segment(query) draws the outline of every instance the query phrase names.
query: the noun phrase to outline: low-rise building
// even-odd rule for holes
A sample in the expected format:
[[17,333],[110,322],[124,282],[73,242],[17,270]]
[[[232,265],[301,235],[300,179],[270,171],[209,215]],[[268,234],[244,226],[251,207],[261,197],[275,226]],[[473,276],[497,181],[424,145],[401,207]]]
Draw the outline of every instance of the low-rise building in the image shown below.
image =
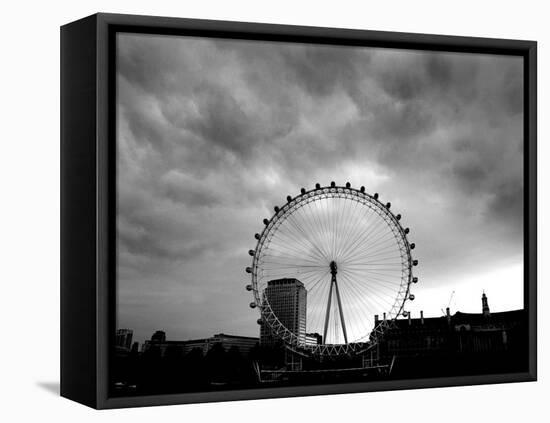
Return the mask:
[[[503,366],[511,361],[520,369],[527,361],[527,315],[524,309],[493,313],[490,312],[486,295],[482,296],[482,313],[469,313],[457,312],[451,315],[448,307],[444,316],[426,318],[421,311],[419,319],[410,317],[396,320],[387,328],[379,339],[376,347],[379,360],[385,363],[394,362],[401,363],[409,372],[413,372],[415,366],[420,370],[426,371],[427,368],[448,367],[449,361],[470,370],[477,365]],[[375,323],[381,324],[375,315]]]
[[258,344],[260,338],[225,334],[221,333],[207,338],[194,339],[181,341],[173,340],[166,340],[166,337],[160,341],[153,336],[151,340],[146,341],[143,345],[142,351],[146,352],[153,348],[158,348],[161,356],[164,356],[169,349],[177,350],[182,354],[186,354],[195,349],[199,349],[204,355],[215,345],[219,344],[227,351],[234,347],[237,348],[242,355],[248,355],[251,349]]

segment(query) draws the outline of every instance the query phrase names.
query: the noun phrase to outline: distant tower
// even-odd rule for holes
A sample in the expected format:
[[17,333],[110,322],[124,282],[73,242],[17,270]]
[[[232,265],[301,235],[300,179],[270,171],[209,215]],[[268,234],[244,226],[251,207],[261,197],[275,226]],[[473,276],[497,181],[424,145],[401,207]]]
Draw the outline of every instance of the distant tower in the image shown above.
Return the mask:
[[[285,278],[269,281],[266,288],[263,293],[264,301],[268,301],[272,311],[277,317],[282,324],[296,335],[301,343],[306,343],[306,310],[307,292],[302,282],[293,278]],[[273,335],[270,328],[265,323],[261,325],[260,335],[260,344],[265,345],[275,345],[278,341]]]
[[486,294],[483,291],[482,298],[482,312],[484,316],[489,317],[490,315],[490,311]]

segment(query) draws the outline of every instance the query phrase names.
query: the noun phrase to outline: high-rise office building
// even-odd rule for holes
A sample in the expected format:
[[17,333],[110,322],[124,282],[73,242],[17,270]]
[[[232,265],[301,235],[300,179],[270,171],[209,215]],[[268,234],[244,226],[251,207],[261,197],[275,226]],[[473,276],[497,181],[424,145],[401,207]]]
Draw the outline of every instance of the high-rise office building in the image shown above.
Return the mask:
[[[307,303],[307,291],[302,282],[297,279],[291,278],[283,278],[269,281],[263,293],[263,300],[268,302],[273,312],[282,324],[296,335],[301,343],[306,344],[306,325]],[[273,346],[279,343],[278,338],[272,334],[271,329],[268,324],[261,324],[260,335],[260,345]]]
[[124,348],[122,349],[130,350],[132,345],[133,331],[129,329],[119,329],[116,331],[115,346],[117,347]]

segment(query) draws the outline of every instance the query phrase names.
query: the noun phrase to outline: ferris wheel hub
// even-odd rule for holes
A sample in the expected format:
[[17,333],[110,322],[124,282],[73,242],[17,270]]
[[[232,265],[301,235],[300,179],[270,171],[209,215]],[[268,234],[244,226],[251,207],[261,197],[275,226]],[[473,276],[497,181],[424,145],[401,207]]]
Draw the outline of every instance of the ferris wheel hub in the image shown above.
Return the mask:
[[330,269],[331,273],[333,276],[337,274],[337,265],[335,261],[333,259],[330,264]]

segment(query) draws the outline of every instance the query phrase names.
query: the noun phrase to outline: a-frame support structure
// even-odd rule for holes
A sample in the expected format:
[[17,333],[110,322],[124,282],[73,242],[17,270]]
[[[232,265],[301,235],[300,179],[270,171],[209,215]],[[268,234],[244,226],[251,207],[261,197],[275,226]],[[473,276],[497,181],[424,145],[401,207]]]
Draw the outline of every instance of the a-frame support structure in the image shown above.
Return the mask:
[[339,315],[342,327],[344,338],[346,345],[348,342],[346,329],[342,306],[341,300],[338,287],[336,275],[337,273],[337,266],[335,261],[331,261],[330,265],[331,277],[331,281],[329,291],[328,301],[327,305],[325,321],[323,338],[323,342],[326,343],[328,327],[330,316],[331,303],[332,299],[332,294],[333,290],[335,291],[338,305]]

